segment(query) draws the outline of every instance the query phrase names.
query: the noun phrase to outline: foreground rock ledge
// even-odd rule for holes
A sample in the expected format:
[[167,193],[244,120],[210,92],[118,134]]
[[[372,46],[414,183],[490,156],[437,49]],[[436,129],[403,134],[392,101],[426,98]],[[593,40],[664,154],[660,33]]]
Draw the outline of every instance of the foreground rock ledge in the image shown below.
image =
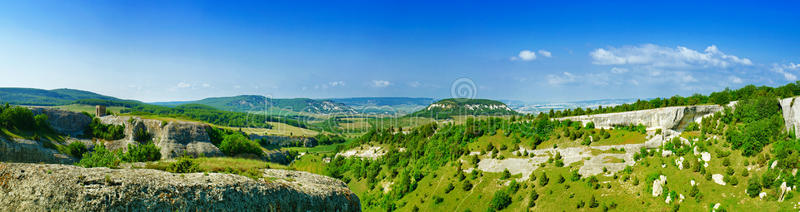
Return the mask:
[[348,189],[344,183],[332,178],[299,171],[275,170],[264,170],[264,179],[255,180],[242,176],[230,174],[208,173],[177,174],[156,170],[134,169],[85,168],[69,165],[12,163],[0,163],[0,211],[186,211],[356,211],[360,211],[360,203],[358,197]]

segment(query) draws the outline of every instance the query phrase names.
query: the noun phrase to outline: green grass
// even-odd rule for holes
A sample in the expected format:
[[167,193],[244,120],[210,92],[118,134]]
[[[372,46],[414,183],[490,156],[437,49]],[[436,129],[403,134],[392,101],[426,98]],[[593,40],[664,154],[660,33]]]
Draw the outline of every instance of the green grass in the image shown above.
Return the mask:
[[[651,193],[652,182],[646,182],[647,175],[662,174],[668,177],[666,188],[686,197],[680,205],[680,211],[709,211],[712,205],[718,203],[729,211],[785,211],[791,209],[797,201],[797,197],[781,202],[748,197],[744,190],[750,177],[763,175],[766,167],[752,169],[748,177],[741,176],[744,160],[755,161],[755,157],[742,157],[740,151],[734,151],[728,157],[739,181],[737,186],[728,185],[724,186],[705,180],[705,176],[690,169],[679,170],[674,162],[679,156],[662,157],[657,153],[652,157],[646,157],[636,163],[631,174],[617,173],[616,177],[598,175],[599,185],[596,189],[586,182],[586,178],[574,182],[569,179],[572,170],[577,170],[583,162],[574,163],[567,167],[555,167],[550,163],[534,172],[537,177],[546,172],[551,181],[545,186],[541,186],[535,181],[522,182],[520,190],[511,196],[512,203],[505,211],[600,211],[603,207],[615,202],[617,211],[670,211],[677,203],[665,203],[665,196],[653,197]],[[456,166],[450,163],[423,177],[418,183],[416,189],[394,203],[400,211],[410,211],[415,207],[422,211],[487,211],[488,203],[496,191],[505,188],[505,184],[512,179],[518,179],[519,175],[507,180],[501,180],[501,173],[485,173],[473,181],[468,174],[466,178],[474,185],[472,191],[463,191],[460,186],[464,183],[456,178]],[[348,187],[361,198],[363,211],[385,211],[373,205],[380,202],[384,194],[382,184],[396,181],[398,179],[390,177],[390,170],[383,169],[377,178],[375,186],[371,188],[365,179],[349,181]],[[295,162],[292,166],[299,170],[322,174],[324,154],[310,154]],[[492,136],[484,136],[466,146],[471,151],[481,151],[489,142],[498,147],[505,143],[511,149],[513,139],[499,134]],[[605,145],[643,142],[644,134],[624,131],[611,131],[611,138],[601,140]],[[724,140],[714,144],[708,144],[713,156],[707,169],[711,174],[725,174],[725,168],[713,149],[731,150],[723,146]],[[699,202],[689,195],[691,189],[690,180],[695,180],[703,197]],[[529,195],[534,189],[540,195],[534,207],[528,208]],[[598,208],[588,208],[588,202],[593,195],[599,203]],[[595,154],[606,153],[622,153],[622,150],[596,150]],[[698,157],[690,154],[682,156],[690,162],[696,161]],[[451,182],[456,188],[446,194],[445,187]],[[473,167],[464,156],[463,169]],[[558,147],[563,147],[570,141],[555,139],[550,139],[561,142]],[[560,174],[567,180],[561,184],[556,181]],[[506,157],[513,157],[508,150],[499,152]],[[587,205],[579,209],[575,206],[583,200]],[[605,158],[610,162],[623,162],[616,158]],[[441,197],[443,201],[436,203],[433,197]],[[348,178],[352,178],[351,173],[345,173]],[[634,178],[640,182],[634,186]],[[660,167],[662,163],[667,164],[665,168]],[[539,145],[548,148],[553,145]]]
[[[69,104],[71,105],[67,105],[53,106],[51,107],[64,110],[76,112],[86,112],[90,114],[95,114],[96,110],[96,106],[95,105],[73,104]],[[116,106],[110,106],[112,107],[107,107],[106,110],[107,111],[117,114],[122,110],[128,108]]]
[[[204,172],[230,173],[237,174],[254,178],[260,178],[260,170],[269,168],[272,169],[287,169],[287,166],[255,159],[225,157],[200,157],[194,159],[194,162],[198,164],[201,171]],[[174,162],[162,161],[155,162],[151,162],[146,164],[145,168],[161,170],[165,170]]]

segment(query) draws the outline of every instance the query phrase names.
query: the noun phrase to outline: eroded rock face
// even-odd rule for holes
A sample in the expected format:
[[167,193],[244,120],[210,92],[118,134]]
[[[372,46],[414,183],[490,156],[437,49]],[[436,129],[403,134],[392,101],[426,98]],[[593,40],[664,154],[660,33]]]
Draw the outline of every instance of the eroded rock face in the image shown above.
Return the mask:
[[13,162],[40,163],[38,162],[47,163],[54,163],[69,164],[77,162],[75,159],[61,153],[54,149],[44,147],[39,142],[25,139],[11,139],[0,137],[0,161]]
[[281,147],[285,147],[292,146],[297,143],[297,144],[301,144],[305,147],[315,147],[318,143],[316,138],[312,137],[290,136],[266,135],[249,134],[249,138],[252,140],[257,140],[264,139],[268,144]]
[[56,131],[63,134],[75,137],[83,135],[86,128],[91,122],[92,118],[84,114],[80,113],[57,109],[51,108],[32,107],[30,108],[34,115],[43,114],[48,115],[48,125]]
[[151,134],[155,145],[161,148],[162,159],[166,159],[179,157],[185,153],[189,155],[198,156],[223,156],[222,152],[215,146],[211,142],[206,130],[208,125],[203,123],[180,121],[164,121],[149,119],[142,119],[137,117],[119,116],[105,116],[100,118],[101,122],[105,124],[125,125],[125,138],[108,144],[108,149],[123,149],[127,148],[127,144],[134,144],[134,132],[138,129],[143,129]]
[[335,179],[303,172],[280,170],[264,170],[265,179],[255,180],[242,176],[230,174],[208,173],[175,174],[156,170],[134,169],[84,168],[69,165],[0,163],[0,206],[0,211],[242,211],[360,211],[359,198],[347,188],[343,182]]
[[785,123],[786,130],[790,132],[793,130],[796,133],[800,132],[800,101],[800,97],[791,97],[793,98],[788,98],[780,100],[780,103]]
[[642,124],[651,129],[671,129],[675,130],[683,128],[691,122],[698,122],[703,117],[714,113],[723,109],[723,107],[718,105],[698,105],[694,106],[680,106],[625,112],[577,116],[560,118],[557,120],[564,120],[568,119],[574,121],[589,122],[593,122],[596,128],[611,128],[616,125]]

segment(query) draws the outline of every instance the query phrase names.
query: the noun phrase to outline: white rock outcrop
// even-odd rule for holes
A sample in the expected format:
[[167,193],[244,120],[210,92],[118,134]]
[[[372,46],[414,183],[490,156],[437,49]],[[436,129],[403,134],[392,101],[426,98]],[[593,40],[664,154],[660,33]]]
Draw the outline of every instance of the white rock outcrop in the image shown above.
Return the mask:
[[589,122],[593,122],[597,128],[612,128],[616,125],[642,124],[651,129],[681,129],[691,122],[698,122],[703,117],[714,113],[723,109],[723,107],[718,105],[698,105],[694,106],[682,106],[659,108],[655,109],[603,114],[587,115],[559,118],[559,120],[564,120],[568,119],[574,121]]
[[702,160],[706,162],[710,161],[711,159],[711,154],[708,152],[702,152],[701,154],[700,152],[701,158]]
[[659,179],[654,180],[653,184],[652,195],[655,197],[660,196],[663,192],[663,187],[667,182],[667,177],[663,175],[661,175],[660,174]]
[[726,182],[724,180],[724,176],[720,174],[713,174],[712,177],[713,181],[718,184],[721,185],[726,185]]
[[128,144],[134,144],[134,133],[136,129],[142,129],[151,134],[154,144],[161,149],[162,159],[174,158],[186,154],[197,156],[206,156],[210,157],[223,155],[221,151],[215,146],[211,142],[210,138],[206,130],[209,126],[203,123],[184,121],[164,121],[152,119],[143,119],[138,117],[124,116],[104,116],[98,119],[104,124],[125,125],[125,138],[107,144],[108,149],[122,149],[126,150]]

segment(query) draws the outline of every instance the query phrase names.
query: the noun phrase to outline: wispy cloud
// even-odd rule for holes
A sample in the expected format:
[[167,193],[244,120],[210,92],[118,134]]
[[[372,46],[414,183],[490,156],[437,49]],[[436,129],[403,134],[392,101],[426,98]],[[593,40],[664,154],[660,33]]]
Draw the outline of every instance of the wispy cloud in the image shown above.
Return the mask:
[[576,78],[575,75],[569,72],[562,72],[564,73],[558,75],[554,75],[552,74],[547,76],[547,80],[548,84],[553,85],[561,85],[563,84],[575,82]]
[[332,86],[330,87],[344,86],[347,84],[343,81],[332,81],[334,82],[329,82],[328,85]]
[[785,79],[789,81],[793,81],[797,80],[797,77],[795,73],[797,73],[800,69],[800,64],[790,63],[788,64],[773,64],[773,67],[770,69],[774,72],[781,74]]
[[[531,61],[537,59],[537,55],[535,51],[533,50],[521,50],[518,55],[510,58],[511,61],[521,60],[524,61]],[[544,50],[538,50],[538,51],[541,56],[549,58],[552,57],[552,53],[548,51]]]
[[543,56],[546,57],[550,58],[552,56],[551,52],[544,50],[539,50],[538,53]]
[[603,65],[637,65],[658,68],[689,68],[718,67],[723,68],[735,65],[753,65],[751,59],[726,54],[721,51],[714,45],[709,46],[702,52],[679,46],[675,48],[665,47],[652,44],[645,44],[638,46],[629,46],[618,48],[598,48],[590,53],[594,64]]
[[730,76],[729,79],[729,81],[735,84],[739,84],[743,83],[743,80],[741,78],[734,76]]
[[391,82],[386,80],[372,80],[370,85],[373,87],[380,88],[382,88],[387,87],[391,85]]
[[191,84],[184,82],[179,82],[177,85],[178,88],[188,88],[192,86]]

